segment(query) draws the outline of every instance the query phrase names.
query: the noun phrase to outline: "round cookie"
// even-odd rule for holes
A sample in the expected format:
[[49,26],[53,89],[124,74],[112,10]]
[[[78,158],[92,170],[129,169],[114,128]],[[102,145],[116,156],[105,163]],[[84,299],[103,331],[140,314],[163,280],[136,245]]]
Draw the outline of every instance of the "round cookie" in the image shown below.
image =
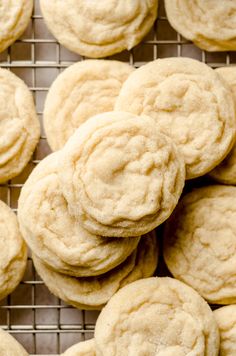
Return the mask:
[[104,236],[126,237],[143,235],[162,223],[170,215],[177,203],[183,188],[185,176],[185,168],[182,157],[173,143],[169,138],[162,134],[153,120],[147,117],[141,117],[125,112],[109,112],[94,116],[82,125],[68,141],[62,151],[62,161],[58,171],[64,196],[68,202],[71,213],[77,216],[83,226],[92,233]]
[[235,2],[230,0],[218,1],[194,0],[196,1],[182,0],[165,0],[165,7],[168,20],[174,29],[187,39],[192,40],[199,48],[209,51],[232,51],[236,50],[236,29],[235,25],[236,19],[236,6]]
[[89,339],[91,340],[84,341],[72,346],[64,352],[61,356],[96,356],[95,346],[95,342],[94,339]]
[[234,100],[229,87],[224,83],[216,72],[205,64],[189,58],[166,58],[151,62],[141,67],[131,74],[124,84],[116,101],[115,110],[124,110],[139,115],[148,115],[156,121],[165,134],[169,135],[179,147],[184,157],[186,165],[186,178],[190,179],[203,175],[212,169],[223,160],[234,144],[236,130]]
[[154,233],[142,237],[137,249],[120,265],[105,274],[94,277],[83,277],[79,278],[71,277],[52,271],[35,256],[33,256],[34,264],[37,271],[41,278],[52,293],[67,303],[81,309],[101,309],[118,289],[127,284],[139,279],[152,276],[156,269],[158,258],[158,252],[157,239]]
[[26,268],[27,260],[27,249],[25,244],[21,236],[16,216],[10,208],[4,203],[0,200],[0,269],[0,300],[4,298],[12,292],[17,286],[20,282],[23,277]]
[[1,0],[0,15],[0,26],[1,30],[0,37],[0,52],[4,51],[8,47],[17,39],[22,35],[26,28],[30,20],[33,8],[33,0],[18,0],[17,2],[10,0]]
[[4,182],[18,175],[24,169],[31,157],[39,139],[40,133],[40,128],[32,96],[28,88],[22,80],[8,70],[0,68],[0,183]]
[[109,56],[122,51],[126,49],[130,49],[137,45],[150,30],[157,16],[158,0],[134,0],[130,1],[122,0],[102,0],[96,1],[78,0],[69,0],[65,1],[57,0],[40,0],[41,9],[45,20],[48,27],[60,43],[70,50],[87,57],[97,58]]
[[186,195],[180,202],[171,217],[165,225],[164,238],[164,259],[170,271],[174,276],[192,287],[210,303],[219,304],[230,304],[236,302],[236,277],[235,273],[236,263],[236,225],[235,227],[236,213],[235,203],[236,201],[236,187],[216,185],[218,186],[209,186],[196,189]]
[[14,338],[8,333],[0,329],[0,356],[29,356],[29,355],[24,349],[16,340],[15,338]]
[[69,67],[58,76],[52,85],[48,93],[45,104],[44,113],[44,125],[47,138],[50,146],[54,151],[62,148],[68,139],[82,123],[92,116],[103,112],[112,111],[114,107],[115,101],[120,91],[122,85],[134,68],[127,64],[118,61],[106,60],[86,60],[77,63]]
[[181,356],[194,355],[217,356],[219,348],[219,335],[217,326],[211,310],[205,301],[193,289],[174,279],[170,278],[160,278],[154,277],[137,281],[119,290],[110,300],[99,315],[95,329],[96,356],[116,356],[121,355],[126,356],[135,355],[139,356],[144,355],[172,356],[176,355]]
[[[225,184],[229,184],[236,185],[236,145],[234,145],[233,148],[224,160],[212,171],[209,174],[212,178],[221,183]],[[222,67],[216,69],[216,72],[221,75],[221,76],[229,85],[233,94],[235,105],[236,108],[236,67]]]
[[220,336],[220,349],[219,356],[232,356],[236,355],[236,305],[232,305],[228,306],[222,307],[214,311],[214,316],[217,322],[219,328]]
[[68,209],[68,205],[61,191],[57,172],[58,164],[60,164],[60,152],[56,152],[48,156],[38,164],[31,174],[21,191],[18,206],[18,214],[21,231],[25,240],[33,252],[49,266],[58,272],[75,276],[92,276],[104,273],[120,264],[134,251],[138,244],[140,237],[132,237],[124,239],[112,238],[107,238],[90,234],[89,232],[82,228],[77,219],[70,215]]

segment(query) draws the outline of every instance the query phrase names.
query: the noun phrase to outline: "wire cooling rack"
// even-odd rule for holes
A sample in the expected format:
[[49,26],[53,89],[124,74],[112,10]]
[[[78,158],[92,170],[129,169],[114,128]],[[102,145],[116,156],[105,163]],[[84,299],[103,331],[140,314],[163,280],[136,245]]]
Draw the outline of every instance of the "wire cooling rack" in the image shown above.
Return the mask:
[[[23,281],[16,290],[7,298],[0,302],[0,327],[6,329],[18,339],[31,355],[52,355],[59,354],[73,344],[92,337],[98,312],[84,311],[75,309],[65,304],[56,298],[50,293],[36,274],[29,256],[27,270]],[[52,82],[61,71],[73,63],[84,58],[70,52],[60,45],[47,30],[39,8],[39,0],[35,0],[35,7],[31,22],[24,35],[6,51],[0,54],[0,66],[9,69],[24,80],[30,88],[34,95],[38,115],[41,121],[46,94]],[[111,57],[131,64],[138,67],[154,59],[175,56],[184,56],[199,59],[214,68],[232,64],[236,64],[236,52],[226,53],[208,53],[199,49],[176,33],[171,27],[166,19],[163,2],[160,1],[158,20],[144,42],[131,51],[126,51],[121,54]],[[0,186],[0,199],[6,202],[13,210],[17,212],[17,202],[21,187],[34,166],[50,152],[45,135],[42,128],[41,138],[32,160],[21,175]],[[163,274],[163,270],[159,273]]]

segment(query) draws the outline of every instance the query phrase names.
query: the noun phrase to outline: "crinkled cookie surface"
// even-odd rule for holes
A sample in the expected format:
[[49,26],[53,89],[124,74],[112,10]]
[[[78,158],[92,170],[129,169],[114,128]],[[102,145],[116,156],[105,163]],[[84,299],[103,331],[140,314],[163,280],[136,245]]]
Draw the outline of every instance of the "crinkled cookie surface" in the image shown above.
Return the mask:
[[140,356],[144,355],[153,356],[172,356],[176,355],[181,356],[189,355],[200,356],[217,356],[219,348],[219,335],[217,325],[210,308],[204,300],[193,289],[174,279],[170,278],[158,278],[154,277],[137,281],[126,286],[116,293],[110,300],[99,315],[95,329],[96,356],[129,356],[133,355]]
[[181,155],[171,140],[161,133],[154,121],[147,117],[141,117],[125,112],[111,112],[94,116],[79,128],[69,140],[62,151],[62,162],[59,168],[59,175],[63,193],[68,202],[71,213],[78,217],[83,226],[92,233],[108,236],[125,237],[142,235],[150,231],[167,219],[176,205],[183,188],[185,176],[185,167]]
[[151,62],[141,67],[132,73],[125,82],[115,103],[115,109],[127,111],[139,115],[148,115],[156,121],[164,133],[170,136],[178,146],[184,157],[186,165],[186,174],[187,180],[202,175],[208,172],[221,162],[233,146],[235,139],[236,125],[234,101],[230,89],[215,71],[205,64],[189,58],[166,58]]
[[165,228],[164,247],[164,259],[169,269],[174,276],[192,287],[210,303],[221,304],[231,304],[236,302],[236,277],[235,273],[236,263],[236,187],[215,185],[196,189],[186,195],[180,202],[178,206],[166,224]]
[[0,5],[0,52],[4,51],[10,45],[23,34],[30,20],[33,8],[33,0],[1,0]]
[[85,277],[77,278],[68,276],[52,271],[35,256],[33,256],[34,264],[37,271],[46,285],[52,293],[63,300],[67,303],[81,309],[101,309],[116,292],[125,285],[130,283],[138,279],[145,278],[152,276],[156,269],[158,260],[158,244],[157,239],[154,233],[152,233],[142,237],[136,250],[120,265],[102,275],[91,277]]
[[228,306],[222,307],[214,311],[214,315],[218,325],[220,333],[220,349],[219,356],[232,356],[236,355],[236,305],[232,305]]
[[60,164],[60,151],[48,156],[38,164],[29,177],[21,191],[19,201],[18,214],[22,235],[34,253],[48,265],[58,272],[76,276],[92,276],[104,273],[122,263],[134,250],[137,247],[140,237],[132,237],[123,239],[104,237],[94,235],[83,229],[78,220],[69,214],[68,205],[61,191],[57,172],[58,164]]
[[[233,148],[227,156],[214,170],[210,172],[210,176],[220,183],[236,185],[236,145],[234,145]],[[235,105],[236,108],[236,67],[221,67],[216,69],[216,71],[229,85],[233,94]]]
[[94,339],[89,339],[91,340],[84,341],[72,346],[64,352],[61,356],[96,356],[95,345]]
[[18,175],[24,168],[30,159],[39,139],[40,133],[40,128],[32,96],[29,90],[23,81],[11,72],[5,69],[0,69],[0,183],[4,182]]
[[16,216],[10,208],[4,203],[0,200],[0,300],[4,298],[14,290],[20,282],[24,274],[27,262],[27,249],[20,232]]
[[16,340],[15,338],[14,338],[9,334],[1,329],[0,330],[0,356],[29,356],[29,355],[24,349]]
[[134,0],[130,1],[124,0],[79,0],[69,0],[65,1],[57,0],[40,0],[41,9],[47,25],[59,42],[70,50],[87,57],[98,58],[114,54],[133,47],[141,41],[151,28],[157,16],[158,0]]
[[104,112],[113,110],[116,99],[120,91],[122,85],[134,68],[127,64],[118,61],[102,60],[86,60],[77,63],[69,67],[58,76],[52,85],[46,99],[44,111],[44,126],[48,141],[51,147],[54,151],[62,148],[68,139],[82,123],[92,116]]
[[194,42],[197,46],[208,51],[219,51],[236,50],[236,2],[229,0],[218,1],[212,0],[165,0],[165,6],[168,19],[173,28],[186,38]]

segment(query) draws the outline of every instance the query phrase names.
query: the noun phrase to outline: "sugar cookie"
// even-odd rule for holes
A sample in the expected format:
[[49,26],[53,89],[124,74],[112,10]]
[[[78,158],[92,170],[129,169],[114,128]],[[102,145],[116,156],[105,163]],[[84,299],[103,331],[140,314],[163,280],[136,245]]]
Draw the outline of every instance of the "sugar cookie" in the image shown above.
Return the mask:
[[219,356],[235,356],[236,354],[236,305],[232,305],[228,306],[222,307],[214,311],[214,315],[218,325],[220,333],[220,349]]
[[30,20],[33,8],[33,0],[20,0],[16,1],[8,0],[1,0],[0,15],[0,52],[4,51],[8,47],[17,39],[22,35],[26,28]]
[[[210,176],[220,183],[236,185],[236,146],[235,144],[233,148],[228,155],[214,170],[210,172]],[[217,69],[216,68],[216,72],[221,75],[224,80],[228,83],[232,91],[234,99],[235,105],[236,108],[236,67],[222,67]]]
[[68,139],[80,125],[93,115],[108,111],[112,111],[114,107],[115,101],[120,91],[122,85],[134,68],[127,64],[118,61],[100,60],[86,60],[75,64],[69,67],[56,78],[49,91],[46,99],[44,111],[44,125],[47,138],[50,146],[54,151],[62,148]]
[[60,151],[50,155],[40,162],[38,166],[34,169],[21,191],[19,200],[18,215],[22,234],[25,240],[35,254],[48,265],[55,270],[62,273],[77,276],[92,276],[104,273],[121,263],[132,253],[137,246],[140,238],[138,237],[132,237],[123,239],[113,238],[107,238],[91,234],[81,227],[80,223],[74,217],[69,214],[67,202],[62,194],[57,173],[57,168],[60,163]]
[[180,148],[185,159],[187,179],[195,178],[208,172],[221,162],[233,146],[235,140],[236,124],[234,102],[230,88],[224,83],[216,72],[205,64],[189,58],[166,58],[151,62],[134,71],[125,82],[115,104],[115,109],[127,111],[139,115],[148,115],[155,119],[164,133],[170,136]]
[[30,159],[39,139],[40,133],[40,128],[32,96],[28,88],[22,80],[8,70],[0,68],[0,183],[4,182],[18,175],[24,168]]
[[236,263],[236,210],[235,206],[236,198],[236,187],[216,185],[196,189],[186,195],[178,205],[165,227],[164,238],[164,259],[169,269],[174,276],[192,287],[210,303],[221,304],[230,304],[236,302],[236,277],[235,273]]
[[0,268],[0,300],[4,298],[12,292],[17,286],[20,282],[24,274],[27,262],[27,249],[25,244],[21,236],[16,216],[8,206],[0,200]]
[[15,338],[14,338],[8,333],[0,329],[0,356],[29,356],[29,355],[24,349],[16,340]]
[[64,195],[68,202],[71,213],[78,217],[83,226],[90,232],[104,236],[126,237],[142,235],[153,229],[167,219],[176,205],[183,188],[185,176],[185,167],[181,155],[171,140],[161,133],[154,121],[147,117],[141,117],[125,112],[108,112],[93,117],[80,127],[69,140],[62,151],[62,161],[59,168],[59,176]]
[[236,20],[236,2],[229,0],[220,1],[198,0],[193,1],[185,0],[165,0],[165,7],[168,20],[174,29],[187,39],[192,41],[201,48],[208,51],[232,51],[236,50],[236,28],[235,24]]
[[98,58],[108,56],[122,51],[125,49],[130,49],[137,45],[150,30],[157,16],[158,0],[132,0],[131,2],[126,0],[100,0],[98,1],[94,0],[90,1],[84,0],[69,0],[65,1],[57,0],[40,0],[41,9],[47,25],[59,42],[70,50],[87,57]]
[[100,276],[79,278],[71,277],[52,271],[35,256],[33,256],[34,263],[37,271],[51,292],[69,304],[81,309],[101,309],[107,302],[115,292],[123,286],[134,281],[135,280],[152,276],[157,266],[158,254],[157,239],[154,234],[149,234],[146,236],[142,237],[137,249],[123,263],[112,270]]
[[94,339],[89,339],[91,340],[84,341],[74,345],[64,352],[61,356],[96,356],[95,345]]
[[137,281],[128,285],[117,292],[110,300],[99,315],[95,328],[96,356],[126,356],[135,355],[172,356],[176,355],[181,356],[194,355],[217,356],[219,348],[219,335],[217,325],[210,308],[204,300],[191,288],[181,282],[171,278],[158,278],[154,277]]

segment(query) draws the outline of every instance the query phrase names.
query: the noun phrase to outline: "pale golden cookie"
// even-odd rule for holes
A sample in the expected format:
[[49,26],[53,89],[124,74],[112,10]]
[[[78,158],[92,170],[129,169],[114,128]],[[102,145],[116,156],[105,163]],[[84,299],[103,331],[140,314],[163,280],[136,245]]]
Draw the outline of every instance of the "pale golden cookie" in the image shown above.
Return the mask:
[[234,144],[236,128],[235,110],[233,97],[229,87],[224,83],[216,72],[205,64],[189,58],[166,58],[151,62],[134,71],[125,82],[117,99],[115,109],[131,112],[137,115],[148,115],[155,119],[164,133],[170,136],[179,147],[184,157],[186,165],[186,175],[188,179],[203,175],[212,169],[223,160]]
[[140,237],[132,237],[124,239],[113,238],[109,238],[93,235],[81,227],[80,223],[74,217],[69,214],[67,203],[62,193],[57,173],[58,164],[60,164],[60,152],[56,152],[43,159],[33,171],[29,177],[21,191],[19,200],[18,213],[21,231],[25,240],[35,254],[52,268],[58,272],[75,276],[92,276],[104,273],[122,263],[134,250],[137,247]]
[[236,305],[232,305],[228,306],[222,307],[214,311],[214,316],[217,322],[219,328],[220,336],[220,349],[219,356],[235,356],[236,354]]
[[219,348],[219,335],[217,325],[210,308],[200,295],[191,288],[180,282],[171,278],[160,278],[154,277],[137,281],[123,288],[115,294],[101,312],[98,318],[95,329],[96,356],[141,356],[145,355],[152,356],[217,356]]
[[79,344],[74,345],[65,351],[61,356],[96,356],[95,345],[94,339],[91,339],[86,341],[78,343]]
[[137,249],[120,265],[105,274],[94,277],[84,277],[79,278],[71,277],[52,271],[35,256],[33,258],[36,269],[42,279],[51,292],[67,303],[81,309],[101,309],[108,301],[117,290],[127,284],[139,279],[152,276],[157,266],[158,256],[158,252],[157,239],[154,233],[142,237]]
[[40,129],[39,122],[37,117],[32,95],[23,81],[8,70],[0,68],[0,183],[4,182],[18,175],[25,167],[30,159],[39,139],[40,133]]
[[0,300],[4,298],[12,292],[17,286],[20,282],[23,277],[25,270],[27,262],[27,249],[25,244],[20,233],[18,222],[16,216],[10,208],[4,203],[0,200]]
[[41,9],[47,25],[53,34],[61,44],[70,50],[87,57],[98,58],[108,56],[122,51],[125,49],[130,49],[137,45],[150,30],[157,16],[158,0],[134,0],[130,1],[124,0],[89,0],[69,0],[65,1],[57,0],[40,0]]
[[172,27],[187,39],[191,40],[199,47],[208,51],[232,51],[236,50],[236,4],[234,0],[190,0],[165,0],[165,5],[167,17]]
[[230,304],[236,302],[236,276],[235,272],[236,266],[236,187],[215,185],[196,189],[186,195],[180,202],[171,217],[167,222],[165,226],[164,241],[164,259],[171,273],[176,277],[192,287],[210,303],[221,304]]
[[[228,155],[214,170],[210,172],[210,176],[216,180],[217,181],[224,184],[230,184],[235,185],[236,183],[236,145],[234,145],[233,148]],[[233,94],[235,105],[235,109],[236,107],[236,67],[222,67],[216,69],[216,72],[221,75],[221,76],[229,85]]]
[[1,0],[0,5],[0,52],[4,51],[8,47],[17,39],[22,35],[26,28],[30,20],[33,8],[33,0]]
[[63,147],[68,139],[82,123],[92,116],[104,112],[113,110],[116,99],[120,91],[122,85],[134,68],[127,64],[122,62],[105,60],[86,60],[75,64],[69,67],[57,77],[50,89],[46,99],[44,111],[44,124],[45,130],[50,147],[55,151]]
[[29,356],[29,355],[24,349],[16,340],[15,338],[6,332],[1,329],[0,330],[0,356]]
[[150,231],[167,219],[176,205],[183,188],[185,176],[185,166],[181,155],[171,140],[161,133],[155,122],[151,118],[138,116],[124,112],[109,112],[94,116],[82,125],[69,140],[62,151],[62,161],[59,167],[59,175],[63,193],[68,202],[71,213],[78,217],[84,227],[90,232],[104,236],[128,237],[141,235]]

